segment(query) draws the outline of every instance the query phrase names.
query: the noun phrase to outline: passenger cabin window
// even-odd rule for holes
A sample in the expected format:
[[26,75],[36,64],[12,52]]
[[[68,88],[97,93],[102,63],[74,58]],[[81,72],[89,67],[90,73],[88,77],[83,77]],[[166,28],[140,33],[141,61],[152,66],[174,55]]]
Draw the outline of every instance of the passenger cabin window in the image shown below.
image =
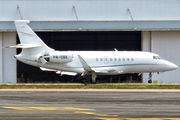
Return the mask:
[[[122,61],[120,60],[125,61],[134,61],[134,58],[121,58],[123,59],[119,58],[109,58],[110,61]],[[161,56],[153,56],[153,59],[163,59],[159,57]],[[96,58],[96,61],[103,61],[103,58]],[[108,58],[104,58],[104,61],[108,61]]]

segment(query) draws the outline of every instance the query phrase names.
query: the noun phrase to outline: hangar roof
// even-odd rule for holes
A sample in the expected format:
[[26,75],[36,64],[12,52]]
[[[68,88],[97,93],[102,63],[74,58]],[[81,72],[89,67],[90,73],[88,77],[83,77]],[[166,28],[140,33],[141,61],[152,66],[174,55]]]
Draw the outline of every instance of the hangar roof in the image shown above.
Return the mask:
[[[31,21],[29,24],[29,25],[33,30],[38,31],[80,31],[78,30],[85,31],[94,31],[98,30],[105,31],[163,31],[176,30],[180,30],[180,21]],[[13,21],[1,21],[0,24],[0,31],[14,31],[16,30]]]
[[76,30],[127,30],[133,31],[136,30],[142,31],[149,30],[180,30],[180,17],[179,13],[180,9],[180,1],[176,0],[168,0],[164,1],[160,0],[0,0],[0,31],[10,30],[14,32],[15,28],[13,21],[21,18],[26,19],[31,21],[30,25],[34,30],[39,31],[49,31]]

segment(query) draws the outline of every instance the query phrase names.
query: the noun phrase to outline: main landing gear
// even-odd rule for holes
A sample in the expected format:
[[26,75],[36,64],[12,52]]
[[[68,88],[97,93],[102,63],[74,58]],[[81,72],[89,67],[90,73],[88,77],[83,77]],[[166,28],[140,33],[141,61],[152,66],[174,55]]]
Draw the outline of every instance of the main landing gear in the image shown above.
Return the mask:
[[90,79],[90,83],[95,84],[96,84],[97,80],[97,79],[94,80]]
[[[88,82],[86,78],[82,77],[81,76],[80,82],[86,85],[87,85]],[[97,83],[97,79],[94,80],[90,79],[90,83],[92,84],[96,84]]]
[[83,77],[81,77],[80,82],[86,85],[87,85],[87,79]]
[[[97,79],[96,73],[93,71],[91,71],[91,72],[92,77],[91,75],[92,78],[90,79],[90,83],[95,84],[96,84],[97,80],[96,77]],[[81,75],[81,80],[80,78],[81,83],[85,83],[83,84],[87,85],[87,79],[85,78],[85,74],[83,72]]]
[[148,83],[152,83],[152,72],[149,73],[149,78]]

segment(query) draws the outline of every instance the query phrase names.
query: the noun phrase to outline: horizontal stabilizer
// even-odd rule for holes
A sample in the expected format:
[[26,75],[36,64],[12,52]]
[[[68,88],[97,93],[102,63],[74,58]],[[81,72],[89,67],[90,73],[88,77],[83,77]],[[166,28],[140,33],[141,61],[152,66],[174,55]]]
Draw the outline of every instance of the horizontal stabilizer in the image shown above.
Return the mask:
[[17,48],[28,48],[41,47],[41,45],[39,44],[19,44],[12,46],[7,46],[3,48],[8,48],[12,49]]

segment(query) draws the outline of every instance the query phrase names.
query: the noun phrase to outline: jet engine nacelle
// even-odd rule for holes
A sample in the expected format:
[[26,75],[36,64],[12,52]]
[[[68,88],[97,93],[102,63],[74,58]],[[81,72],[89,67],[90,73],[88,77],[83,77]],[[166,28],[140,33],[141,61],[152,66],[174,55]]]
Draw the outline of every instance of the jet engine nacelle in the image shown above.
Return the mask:
[[73,54],[66,52],[62,52],[57,51],[53,52],[50,52],[49,55],[49,62],[55,62],[60,63],[67,62],[71,62],[73,59]]

